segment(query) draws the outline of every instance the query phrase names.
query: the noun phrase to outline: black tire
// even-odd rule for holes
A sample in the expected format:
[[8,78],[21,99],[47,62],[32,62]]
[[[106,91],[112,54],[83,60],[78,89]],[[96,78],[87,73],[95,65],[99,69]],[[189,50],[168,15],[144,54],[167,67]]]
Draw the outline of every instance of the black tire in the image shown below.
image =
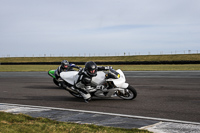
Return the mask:
[[53,81],[55,85],[59,86],[59,82],[54,78],[53,77]]
[[137,93],[135,89],[131,86],[130,85],[124,90],[126,91],[125,94],[121,93],[117,93],[117,95],[121,98],[125,100],[132,100],[136,98],[137,97]]

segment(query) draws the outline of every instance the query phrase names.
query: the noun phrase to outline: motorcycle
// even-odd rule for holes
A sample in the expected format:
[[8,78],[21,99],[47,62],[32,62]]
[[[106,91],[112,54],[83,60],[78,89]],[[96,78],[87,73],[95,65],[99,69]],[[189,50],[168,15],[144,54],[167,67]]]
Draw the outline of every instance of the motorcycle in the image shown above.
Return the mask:
[[[136,98],[137,94],[136,90],[130,85],[127,82],[126,84],[126,79],[124,74],[120,69],[116,70],[112,69],[107,70],[109,71],[98,71],[96,76],[92,78],[91,85],[85,87],[85,91],[89,92],[90,93],[92,97],[101,97],[105,98],[114,97],[119,97],[126,100],[131,100],[135,98]],[[79,92],[76,88],[75,84],[79,78],[78,71],[68,71],[66,72],[62,72],[61,71],[60,76],[64,82],[64,88],[72,95],[77,98],[82,98],[81,94]]]
[[[61,87],[61,82],[63,81],[62,78],[58,77],[60,78],[56,78],[56,71],[58,70],[49,70],[48,73],[49,76],[53,78],[53,81],[55,85]],[[71,67],[76,66],[74,64],[70,64]],[[69,69],[71,70],[67,70],[70,71],[76,71],[73,69]],[[77,67],[76,69],[78,69]]]
[[55,74],[56,70],[49,70],[48,73],[48,75],[52,77],[53,79],[54,84],[57,86],[61,86],[60,81],[61,83],[62,79],[57,79]]

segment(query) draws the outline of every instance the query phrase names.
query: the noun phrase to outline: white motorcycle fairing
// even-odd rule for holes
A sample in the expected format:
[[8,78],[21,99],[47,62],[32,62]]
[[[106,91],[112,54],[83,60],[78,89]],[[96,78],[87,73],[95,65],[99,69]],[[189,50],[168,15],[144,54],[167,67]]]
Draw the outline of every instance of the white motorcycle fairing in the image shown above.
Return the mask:
[[105,78],[105,73],[102,71],[98,71],[97,74],[98,75],[92,78],[92,83],[96,85],[100,85],[104,83],[106,81]]
[[76,82],[78,78],[78,71],[69,71],[65,72],[61,72],[60,75],[61,78],[69,83],[69,84],[74,85],[75,84],[75,80]]
[[122,88],[126,88],[130,85],[129,84],[124,82],[126,81],[124,73],[119,69],[117,70],[116,71],[120,74],[120,78],[118,79],[108,79],[105,81],[113,81],[113,82],[116,87]]

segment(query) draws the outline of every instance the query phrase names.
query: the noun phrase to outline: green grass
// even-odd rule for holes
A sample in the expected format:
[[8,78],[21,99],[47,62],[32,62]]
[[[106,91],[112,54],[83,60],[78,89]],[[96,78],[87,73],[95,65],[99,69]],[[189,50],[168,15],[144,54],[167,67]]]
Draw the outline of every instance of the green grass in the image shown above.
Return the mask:
[[[131,61],[200,61],[200,54],[182,54],[178,55],[151,55],[131,56],[119,56],[99,57],[18,57],[4,58],[0,58],[0,63],[11,62],[60,62],[65,59],[69,61],[70,62],[78,62],[95,61],[98,66],[98,62],[109,62],[126,61],[130,62]],[[154,70],[161,71],[190,70],[200,70],[200,64],[195,64],[175,65],[164,65],[160,64],[162,65],[111,65],[116,69],[120,69],[124,71],[156,71]],[[1,72],[14,71],[47,71],[51,69],[55,69],[59,66],[57,65],[0,65],[0,70]]]
[[110,62],[125,61],[129,61],[127,62],[134,61],[200,61],[200,54],[178,54],[176,55],[147,55],[129,56],[116,56],[98,57],[14,57],[4,58],[0,58],[0,62],[60,62],[63,60],[67,60],[71,62],[84,62],[88,61],[103,62]]
[[[200,64],[189,64],[185,65],[113,65],[111,66],[115,69],[120,69],[124,71],[175,71],[182,70],[180,71],[191,70],[200,70]],[[59,66],[57,65],[0,65],[0,72],[7,72],[12,71],[10,72],[18,71],[18,72],[22,71],[26,72],[31,71],[46,71],[50,70],[55,69]],[[82,65],[81,67],[83,67]]]
[[34,118],[27,115],[21,114],[17,114],[19,115],[9,113],[1,112],[0,113],[0,133],[46,133],[150,133],[150,132],[146,130],[132,129],[128,129],[118,128],[108,127],[98,126],[90,124],[78,124],[72,123],[60,122],[52,120],[45,118]]

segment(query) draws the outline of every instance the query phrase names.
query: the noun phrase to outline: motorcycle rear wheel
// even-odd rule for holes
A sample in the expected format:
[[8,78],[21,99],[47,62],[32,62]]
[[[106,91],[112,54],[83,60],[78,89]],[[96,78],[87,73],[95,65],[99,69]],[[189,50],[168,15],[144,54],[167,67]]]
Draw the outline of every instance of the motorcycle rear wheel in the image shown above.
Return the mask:
[[54,78],[53,77],[53,81],[55,85],[59,86],[59,82]]
[[125,100],[134,100],[132,99],[136,98],[137,94],[136,90],[131,86],[129,85],[125,90],[125,94],[121,93],[122,92],[117,92],[117,95],[121,98]]

